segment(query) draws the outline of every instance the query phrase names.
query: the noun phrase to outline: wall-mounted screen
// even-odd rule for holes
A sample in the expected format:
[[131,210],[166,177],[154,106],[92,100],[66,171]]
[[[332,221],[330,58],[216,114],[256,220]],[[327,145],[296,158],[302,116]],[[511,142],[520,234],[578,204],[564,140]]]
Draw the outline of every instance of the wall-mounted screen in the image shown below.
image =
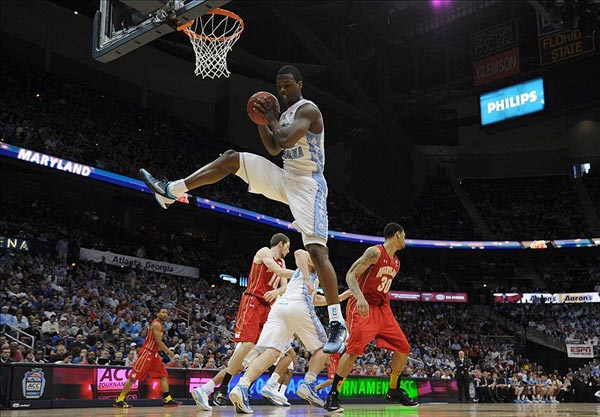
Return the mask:
[[480,96],[481,125],[484,126],[536,112],[542,111],[545,107],[544,86],[542,77],[501,89],[489,92]]

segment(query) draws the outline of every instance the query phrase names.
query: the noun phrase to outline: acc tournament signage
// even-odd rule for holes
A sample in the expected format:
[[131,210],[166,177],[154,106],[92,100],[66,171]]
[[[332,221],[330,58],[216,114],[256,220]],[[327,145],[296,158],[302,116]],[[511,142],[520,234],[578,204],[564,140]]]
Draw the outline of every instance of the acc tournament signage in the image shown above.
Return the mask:
[[[113,391],[120,392],[128,378],[128,377],[132,370],[131,368],[110,368],[98,368],[96,376],[96,387],[97,391]],[[139,386],[139,382],[137,379],[131,387],[132,390],[136,390]]]
[[23,397],[27,399],[37,399],[41,398],[44,394],[45,389],[46,385],[46,380],[43,369],[39,368],[35,368],[25,372],[25,373],[22,379],[22,389]]
[[566,344],[568,358],[594,358],[593,348],[593,344]]
[[199,269],[197,268],[164,262],[113,253],[84,248],[80,248],[80,253],[79,258],[82,260],[87,260],[95,262],[103,262],[110,265],[138,268],[161,273],[195,278],[199,278]]
[[543,110],[545,106],[543,78],[539,78],[501,89],[489,92],[480,96],[481,125],[483,126],[518,117]]

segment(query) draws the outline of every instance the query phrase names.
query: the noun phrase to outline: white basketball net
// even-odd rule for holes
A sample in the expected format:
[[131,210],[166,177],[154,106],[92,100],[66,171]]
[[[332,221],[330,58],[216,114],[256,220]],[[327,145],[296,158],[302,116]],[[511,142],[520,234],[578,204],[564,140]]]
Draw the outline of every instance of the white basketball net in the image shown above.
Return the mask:
[[217,78],[222,76],[229,77],[230,73],[227,67],[227,63],[226,58],[228,53],[239,38],[244,27],[242,19],[230,12],[218,9],[214,9],[210,14],[203,15],[196,19],[193,24],[183,30],[189,37],[195,53],[196,64],[195,75],[204,78],[208,77],[212,79]]

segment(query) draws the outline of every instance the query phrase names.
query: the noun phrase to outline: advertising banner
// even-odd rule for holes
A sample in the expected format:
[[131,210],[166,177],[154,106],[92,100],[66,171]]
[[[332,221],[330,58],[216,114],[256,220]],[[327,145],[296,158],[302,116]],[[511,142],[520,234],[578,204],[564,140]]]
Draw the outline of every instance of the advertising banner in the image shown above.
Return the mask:
[[439,302],[453,302],[464,303],[468,302],[468,297],[467,293],[456,293],[434,292],[418,292],[396,291],[389,291],[390,300],[401,301],[406,301]]
[[593,349],[593,345],[589,344],[566,344],[568,358],[594,358]]
[[522,295],[519,293],[493,293],[494,302],[499,303],[517,303],[521,301]]
[[595,51],[595,46],[594,37],[586,37],[578,30],[573,31],[559,32],[538,39],[539,46],[540,60],[540,65],[546,65],[555,63],[591,52]]
[[80,253],[79,258],[82,260],[87,260],[95,262],[103,262],[110,265],[129,267],[153,271],[158,273],[162,273],[195,278],[199,278],[199,270],[198,268],[158,261],[141,258],[109,252],[100,251],[92,249],[80,248]]
[[588,292],[586,293],[565,293],[557,294],[559,299],[560,303],[600,303],[600,294],[596,292]]
[[517,47],[519,41],[517,20],[514,19],[509,21],[501,23],[484,30],[471,35],[471,54],[473,61],[486,56],[492,55],[510,48]]
[[9,404],[9,408],[14,409],[45,408],[49,408],[51,403],[52,393],[53,367],[42,364],[30,364],[33,366],[15,366],[11,368],[12,373],[11,378],[12,382],[11,387],[11,395]]
[[544,87],[542,78],[537,78],[532,80],[489,92],[481,95],[480,100],[481,124],[483,126],[541,111],[545,108]]
[[390,300],[407,301],[421,301],[421,293],[419,292],[394,291],[389,291],[389,294]]
[[514,48],[507,51],[487,57],[473,63],[473,69],[474,85],[477,86],[504,78],[513,75],[520,73],[519,48]]
[[420,295],[423,302],[444,302],[461,303],[465,303],[468,301],[468,297],[467,293],[444,293],[436,292],[430,293],[432,292],[426,293],[425,292]]
[[[52,400],[54,406],[68,406],[70,400],[75,400],[82,406],[81,401],[111,400],[117,397],[130,370],[128,367],[60,365],[46,365],[38,367],[26,367],[18,365],[14,367],[11,401],[19,404],[14,408],[37,408],[41,404],[45,404],[48,409],[51,402],[42,400]],[[350,399],[354,402],[370,401],[375,402],[384,402],[389,385],[389,378],[383,377],[350,375],[346,381],[340,394],[344,399]],[[456,380],[435,380],[406,378],[399,382],[411,398],[456,400],[457,396]],[[189,392],[214,377],[217,371],[198,369],[168,368],[170,392],[175,399],[191,399]],[[159,400],[163,397],[157,380],[147,378],[133,386],[128,396],[128,400]],[[271,376],[263,373],[249,389],[249,399],[254,400],[264,400],[260,392]],[[304,374],[293,374],[285,394],[290,400],[300,400],[296,393],[299,386],[304,379]],[[324,382],[328,377],[324,374],[318,374],[317,383]],[[234,387],[239,379],[239,375],[231,379],[230,388]],[[325,396],[331,388],[327,387],[321,393]],[[25,392],[22,388],[23,380],[27,382]]]
[[548,303],[554,304],[567,303],[600,303],[600,294],[596,292],[587,292],[585,293],[521,293],[493,293],[494,301],[497,303]]

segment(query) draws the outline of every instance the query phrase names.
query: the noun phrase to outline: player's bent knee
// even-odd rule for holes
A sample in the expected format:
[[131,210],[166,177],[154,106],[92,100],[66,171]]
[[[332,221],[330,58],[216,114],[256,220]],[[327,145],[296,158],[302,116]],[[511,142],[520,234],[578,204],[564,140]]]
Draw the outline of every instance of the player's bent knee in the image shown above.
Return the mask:
[[240,161],[240,157],[239,152],[234,150],[230,149],[222,153],[219,158],[222,162],[222,163],[230,172],[235,173],[239,169]]

